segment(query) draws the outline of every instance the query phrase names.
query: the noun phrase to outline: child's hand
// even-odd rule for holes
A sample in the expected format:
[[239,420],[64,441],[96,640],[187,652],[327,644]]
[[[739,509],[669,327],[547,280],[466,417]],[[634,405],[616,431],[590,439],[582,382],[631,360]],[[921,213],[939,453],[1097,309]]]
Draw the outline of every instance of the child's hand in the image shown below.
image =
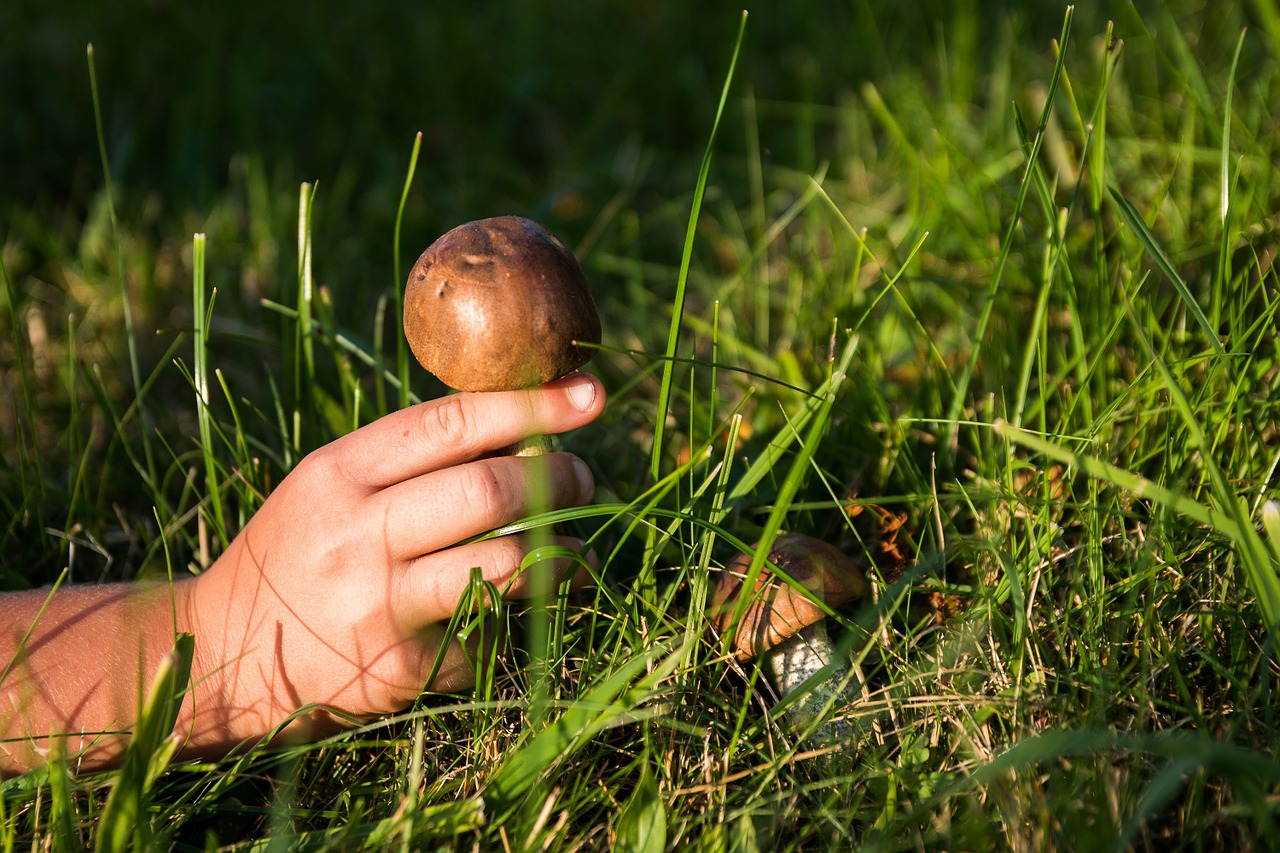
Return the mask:
[[[529,593],[530,577],[516,574],[527,544],[512,536],[461,545],[462,541],[527,515],[543,493],[549,509],[581,505],[593,496],[592,477],[582,460],[562,452],[534,458],[490,455],[530,435],[565,432],[591,422],[604,408],[604,391],[592,376],[577,374],[535,390],[484,394],[459,394],[390,414],[309,455],[287,476],[215,565],[195,580],[177,585],[180,627],[196,635],[194,751],[214,752],[266,733],[299,708],[315,702],[364,719],[404,709],[420,693],[444,645],[445,658],[433,688],[451,690],[467,687],[474,676],[457,642],[442,634],[475,568],[511,597]],[[564,574],[571,566],[539,564],[531,572]],[[309,724],[331,725],[329,715],[313,714]],[[579,548],[579,541],[559,538],[558,543]]]

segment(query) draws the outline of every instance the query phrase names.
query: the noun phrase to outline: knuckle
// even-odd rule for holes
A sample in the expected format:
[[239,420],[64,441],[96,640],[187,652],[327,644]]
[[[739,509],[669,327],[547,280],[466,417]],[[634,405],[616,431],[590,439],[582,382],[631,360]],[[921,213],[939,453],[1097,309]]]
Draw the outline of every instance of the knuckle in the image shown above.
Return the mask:
[[469,510],[474,514],[491,523],[498,524],[506,522],[513,509],[513,503],[506,485],[491,462],[485,461],[467,466],[463,489]]
[[350,479],[349,463],[345,459],[346,454],[338,443],[323,446],[312,451],[301,459],[286,478],[286,482],[292,481],[294,486],[307,488],[318,487],[325,483],[332,483],[335,478]]
[[425,409],[426,427],[429,435],[433,435],[442,445],[455,450],[469,450],[475,445],[474,429],[476,418],[474,399],[471,394],[455,394],[442,399],[435,405]]
[[321,489],[332,489],[335,483],[346,484],[362,484],[367,480],[359,460],[359,455],[349,442],[337,441],[321,447],[305,457],[299,468],[306,468],[308,481]]
[[485,578],[496,587],[498,594],[503,597],[517,595],[522,582],[520,568],[528,551],[527,544],[520,536],[504,536],[490,542],[485,561],[486,565]]
[[494,555],[495,571],[495,576],[502,579],[507,580],[516,575],[528,551],[528,544],[522,537],[514,536],[505,536],[498,540]]

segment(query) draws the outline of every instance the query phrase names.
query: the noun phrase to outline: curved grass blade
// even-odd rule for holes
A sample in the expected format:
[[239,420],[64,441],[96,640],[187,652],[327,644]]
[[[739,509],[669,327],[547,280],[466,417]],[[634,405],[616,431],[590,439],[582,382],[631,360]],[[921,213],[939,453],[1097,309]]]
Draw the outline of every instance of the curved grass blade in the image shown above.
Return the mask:
[[[401,275],[400,262],[400,242],[401,226],[405,207],[414,176],[422,142],[422,133],[420,130],[415,136],[409,164],[395,221],[393,237],[394,303],[395,330],[403,329],[403,293],[404,281]],[[406,408],[409,404],[409,364],[407,350],[407,341],[403,333],[397,333],[396,374],[399,379],[399,408]],[[380,411],[386,411],[385,402],[379,400]],[[383,385],[379,382],[379,395]],[[381,360],[380,350],[377,357]]]
[[1176,271],[1154,235],[1148,227],[1142,217],[1129,201],[1114,187],[1107,188],[1122,217],[1138,238],[1158,268],[1173,285],[1189,312],[1201,328],[1210,345],[1218,356],[1226,356],[1225,351],[1208,319],[1191,293],[1186,283]]
[[95,850],[100,851],[151,850],[150,796],[155,781],[181,744],[173,729],[189,682],[194,646],[194,635],[180,633],[175,639],[174,648],[162,661],[146,701],[142,706],[121,768],[116,775],[115,782],[97,825]]
[[651,451],[651,477],[657,481],[660,471],[665,423],[670,403],[674,367],[680,329],[682,325],[687,284],[697,226],[708,179],[716,137],[727,100],[743,39],[748,14],[744,9],[734,48],[698,176],[691,208],[674,299],[655,418],[654,439]]

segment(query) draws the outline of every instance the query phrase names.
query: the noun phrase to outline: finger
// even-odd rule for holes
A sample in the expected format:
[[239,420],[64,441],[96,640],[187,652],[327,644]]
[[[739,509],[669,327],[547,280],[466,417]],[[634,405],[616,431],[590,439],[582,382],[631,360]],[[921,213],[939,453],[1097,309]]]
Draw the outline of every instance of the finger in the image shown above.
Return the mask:
[[453,466],[504,448],[532,435],[562,433],[582,426],[594,420],[604,408],[605,394],[599,380],[588,374],[576,373],[540,387],[518,391],[483,393],[460,393],[393,412],[337,440],[317,453],[330,454],[339,476],[362,485],[380,488],[435,470]]
[[[367,510],[380,516],[390,554],[400,559],[410,559],[436,551],[525,517],[538,509],[556,509],[584,504],[591,499],[594,489],[593,477],[582,459],[567,453],[552,453],[534,457],[492,457],[432,472],[383,490],[370,499]],[[365,529],[376,529],[376,520]]]
[[[400,617],[409,625],[423,626],[447,622],[471,586],[472,569],[478,569],[481,580],[493,584],[503,598],[520,599],[553,592],[566,578],[573,589],[593,583],[592,573],[582,565],[582,561],[593,567],[597,564],[593,551],[576,558],[556,558],[538,562],[521,570],[521,564],[529,550],[529,541],[526,537],[509,536],[461,546],[419,558],[400,577],[400,592],[396,600]],[[552,543],[580,554],[584,546],[581,540],[568,537],[553,537]]]

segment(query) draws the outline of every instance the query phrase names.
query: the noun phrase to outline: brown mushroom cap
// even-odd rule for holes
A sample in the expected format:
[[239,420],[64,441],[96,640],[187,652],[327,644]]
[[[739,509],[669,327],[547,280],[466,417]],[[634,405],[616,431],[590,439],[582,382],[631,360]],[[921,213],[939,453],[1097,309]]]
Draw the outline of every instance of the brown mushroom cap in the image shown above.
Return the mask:
[[422,254],[411,271],[405,290],[404,323],[406,338],[419,362],[448,386],[459,390],[486,391],[531,387],[565,375],[591,359],[594,350],[577,344],[601,342],[601,324],[584,275],[574,255],[552,234],[533,220],[505,215],[463,224],[441,236]]
[[[825,618],[825,612],[770,570],[767,563],[757,579],[756,588],[737,627],[732,643],[739,661],[746,661],[776,646],[801,630]],[[802,534],[789,534],[777,536],[768,556],[769,561],[834,609],[862,595],[866,589],[866,578],[850,557],[831,544]],[[710,612],[717,630],[728,631],[752,559],[750,554],[740,554],[730,562],[713,592]]]

